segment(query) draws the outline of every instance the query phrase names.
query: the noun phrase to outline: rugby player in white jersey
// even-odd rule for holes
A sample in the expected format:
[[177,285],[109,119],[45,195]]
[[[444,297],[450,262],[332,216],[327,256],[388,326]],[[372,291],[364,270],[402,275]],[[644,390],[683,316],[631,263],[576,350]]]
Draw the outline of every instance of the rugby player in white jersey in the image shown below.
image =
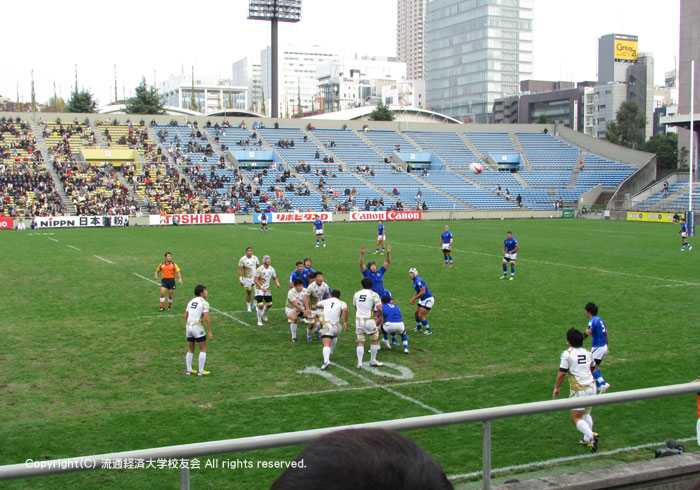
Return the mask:
[[303,280],[297,277],[293,282],[292,287],[288,293],[285,308],[285,313],[290,322],[290,326],[292,341],[294,344],[297,340],[296,336],[297,330],[297,319],[305,313],[304,302],[304,287]]
[[257,313],[257,325],[262,327],[263,321],[267,321],[266,313],[272,305],[272,298],[270,288],[273,280],[278,288],[281,288],[275,270],[270,264],[271,260],[267,254],[263,258],[263,265],[259,266],[254,274],[255,290],[255,300],[257,304],[256,315]]
[[[195,298],[189,301],[187,305],[185,314],[186,330],[186,338],[188,342],[188,351],[186,355],[186,375],[197,374],[202,377],[211,373],[204,370],[206,358],[206,336],[202,321],[204,321],[209,336],[209,340],[213,340],[213,336],[210,324],[209,309],[209,305],[206,299],[208,295],[206,287],[202,285],[197,285],[194,290]],[[195,341],[199,347],[199,370],[192,370],[192,364],[195,345]]]
[[246,299],[247,311],[251,313],[251,289],[254,285],[254,274],[257,268],[260,264],[258,258],[253,253],[253,249],[249,247],[245,250],[245,255],[238,261],[238,273],[240,286],[245,288],[246,292]]
[[[596,395],[596,385],[591,371],[595,365],[591,352],[583,348],[583,333],[572,327],[567,333],[567,343],[570,347],[561,354],[559,371],[557,376],[552,398],[556,399],[559,394],[559,388],[564,379],[568,375],[570,387],[570,397],[584,397]],[[593,420],[590,414],[591,407],[570,410],[571,420],[578,430],[584,434],[584,438],[579,443],[589,448],[592,452],[596,452],[599,438],[599,434],[593,432]],[[586,401],[582,400],[582,406]]]
[[313,278],[305,290],[304,301],[305,312],[307,317],[312,319],[307,328],[307,341],[312,342],[312,331],[320,332],[321,327],[321,322],[319,316],[323,313],[317,306],[320,301],[330,296],[331,291],[329,287],[324,281],[324,277],[322,271],[317,271],[312,274]]
[[371,341],[370,352],[370,366],[383,366],[383,363],[377,361],[376,356],[379,346],[379,332],[375,320],[375,312],[376,312],[380,325],[383,321],[381,306],[381,300],[376,292],[371,290],[372,284],[372,280],[368,278],[363,278],[361,284],[363,289],[356,292],[353,298],[353,304],[356,309],[356,332],[358,343],[356,350],[358,362],[356,367],[361,370],[363,365],[364,347],[366,336],[369,336]]
[[325,299],[317,303],[317,307],[323,310],[322,319],[321,339],[323,346],[322,352],[324,361],[320,370],[326,370],[330,364],[330,357],[337,343],[338,336],[341,328],[341,316],[342,318],[342,328],[345,332],[347,328],[348,313],[347,304],[340,300],[341,293],[337,290],[332,290],[330,298]]

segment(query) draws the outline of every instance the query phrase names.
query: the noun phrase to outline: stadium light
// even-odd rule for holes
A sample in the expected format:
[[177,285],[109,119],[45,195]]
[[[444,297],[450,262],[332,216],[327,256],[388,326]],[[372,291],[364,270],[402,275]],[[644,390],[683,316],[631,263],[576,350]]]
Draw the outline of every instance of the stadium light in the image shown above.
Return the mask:
[[271,113],[272,118],[278,118],[279,114],[278,85],[278,21],[294,23],[299,22],[301,18],[301,0],[250,0],[249,7],[249,14],[248,19],[255,20],[263,20],[271,22],[271,91],[272,104]]

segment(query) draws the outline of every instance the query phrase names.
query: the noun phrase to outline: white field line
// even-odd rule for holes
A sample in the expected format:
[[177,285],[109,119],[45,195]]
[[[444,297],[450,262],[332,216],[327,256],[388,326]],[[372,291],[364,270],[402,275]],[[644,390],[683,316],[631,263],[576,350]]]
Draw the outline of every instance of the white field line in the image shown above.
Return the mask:
[[695,286],[699,286],[700,284],[692,283],[689,283],[685,284],[680,284],[660,285],[653,285],[649,287],[656,288],[665,288],[676,287]]
[[71,245],[67,245],[67,247],[75,250],[81,251],[81,249],[73,246]]
[[47,238],[50,240],[56,242],[58,242],[58,240],[50,237]]
[[356,372],[342,366],[334,363],[333,365],[346,372],[363,380],[369,384],[375,386],[384,390],[400,398],[413,403],[417,405],[434,413],[439,414],[444,413],[437,409],[427,405],[415,399],[384,386],[377,383],[373,380],[362,375]]
[[[640,275],[618,271],[608,270],[597,267],[589,266],[581,266],[570,264],[519,258],[519,262],[524,262],[541,264],[580,270],[597,272],[606,274],[617,275],[642,279],[671,282],[681,285],[692,286],[700,286],[700,283],[689,282],[680,280],[653,276]],[[452,251],[496,258],[501,258],[502,254],[494,254],[454,248]],[[431,249],[438,249],[435,247],[421,244],[400,242],[391,242],[401,245]],[[345,240],[354,240],[367,242],[368,238],[363,238],[335,235],[330,238],[336,237]],[[307,235],[312,236],[308,233],[277,228],[278,232]]]
[[[213,307],[210,307],[211,310],[216,312],[233,320],[245,326],[251,327],[250,324],[239,319],[235,316],[229,313],[225,312]],[[157,285],[160,286],[160,284],[154,280],[152,280],[137,273],[133,272],[132,274],[142,279]]]
[[103,261],[111,264],[115,264],[116,263],[109,260],[97,255],[92,255],[95,257]]
[[[537,467],[550,465],[565,462],[612,455],[632,451],[651,448],[660,446],[665,447],[665,442],[659,442],[657,443],[649,443],[636,446],[630,446],[603,452],[591,453],[574,456],[556,458],[544,461],[528,463],[527,464],[504,467],[491,470],[492,474],[502,473],[511,471],[524,470]],[[484,475],[482,471],[447,476],[451,480],[457,480],[476,477]],[[686,442],[696,440],[695,436],[676,440],[679,442]]]
[[[251,400],[277,398],[282,398],[330,393],[346,391],[368,390],[369,389],[383,388],[383,386],[377,383],[376,385],[372,385],[359,387],[353,387],[341,388],[317,391],[300,392],[284,394],[261,396],[249,398],[246,400]],[[431,383],[438,382],[449,381],[473,378],[483,377],[483,375],[467,375],[463,376],[416,381],[396,383],[391,384],[392,387]],[[338,365],[332,362],[331,366],[336,366]]]
[[[175,316],[179,317],[182,315],[163,314],[159,315],[149,315],[136,317],[133,319],[144,319],[161,318],[165,318]],[[247,310],[233,310],[235,311],[221,312],[216,313],[224,314],[229,313],[229,314],[240,313],[247,313]],[[267,311],[276,311],[283,310],[283,308],[272,308]],[[139,276],[140,277],[144,278],[143,276]]]

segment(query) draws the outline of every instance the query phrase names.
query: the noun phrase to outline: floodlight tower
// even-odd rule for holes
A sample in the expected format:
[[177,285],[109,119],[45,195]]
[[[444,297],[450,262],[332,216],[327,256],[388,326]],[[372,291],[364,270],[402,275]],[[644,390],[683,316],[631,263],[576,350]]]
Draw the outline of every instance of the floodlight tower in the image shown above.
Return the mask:
[[257,20],[265,20],[271,22],[271,91],[272,104],[271,113],[272,118],[279,118],[278,83],[278,21],[295,23],[301,20],[301,0],[250,0],[249,7],[249,15],[248,19]]

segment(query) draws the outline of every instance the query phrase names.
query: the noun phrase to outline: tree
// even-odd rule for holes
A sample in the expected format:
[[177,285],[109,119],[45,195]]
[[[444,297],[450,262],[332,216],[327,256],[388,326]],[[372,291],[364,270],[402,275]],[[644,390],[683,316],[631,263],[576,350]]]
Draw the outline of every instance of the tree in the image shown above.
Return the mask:
[[66,107],[66,111],[72,113],[95,113],[97,104],[93,96],[88,90],[84,90],[79,91],[75,90],[71,93],[71,97],[68,102]]
[[611,142],[615,144],[632,148],[636,148],[644,142],[644,128],[646,121],[645,117],[635,102],[631,101],[625,101],[621,105],[616,114],[615,121],[610,121],[607,126],[606,133],[606,138]]
[[369,119],[375,121],[392,121],[395,119],[395,115],[389,108],[389,107],[380,102],[378,106],[369,114]]
[[135,90],[135,96],[127,99],[125,111],[129,114],[164,114],[165,111],[157,90],[154,86],[146,87],[145,76]]
[[547,120],[544,114],[539,115],[538,124],[547,124]]
[[689,155],[689,151],[687,147],[683,146],[680,150],[678,156],[678,168],[680,169],[684,169],[688,168]]
[[664,168],[674,169],[678,167],[678,137],[677,133],[670,133],[666,135],[657,134],[648,140],[641,148],[643,150],[657,155],[657,167]]
[[45,106],[44,111],[53,112],[64,112],[66,105],[66,103],[62,97],[58,96],[51,96]]

